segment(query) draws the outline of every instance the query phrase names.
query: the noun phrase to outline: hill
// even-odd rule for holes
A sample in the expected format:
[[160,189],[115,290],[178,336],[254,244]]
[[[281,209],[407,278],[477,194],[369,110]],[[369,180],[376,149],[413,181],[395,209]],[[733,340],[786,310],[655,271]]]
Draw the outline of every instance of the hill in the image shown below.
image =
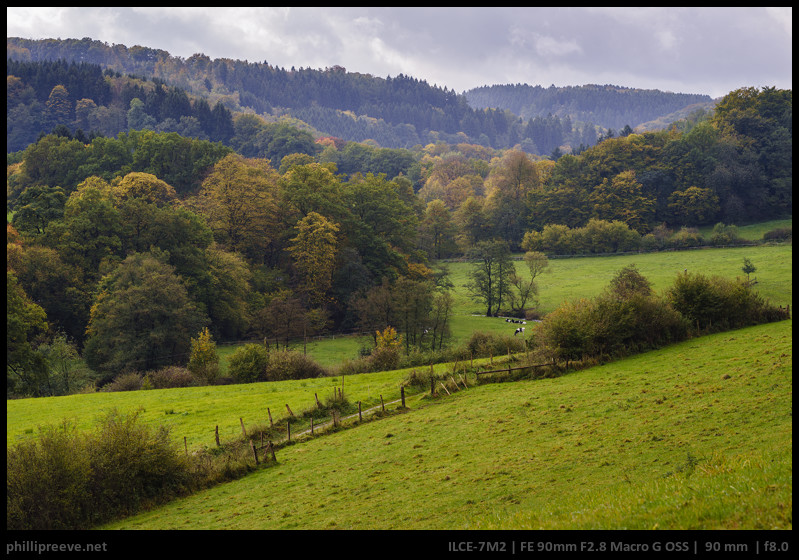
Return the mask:
[[[579,86],[557,87],[553,85],[547,88],[523,84],[482,86],[465,92],[469,105],[477,109],[496,108],[510,111],[524,119],[551,114],[563,118],[568,117],[573,121],[592,123],[606,129],[620,130],[626,125],[635,128],[640,124],[658,119],[679,111],[691,105],[702,104],[712,106],[712,100],[708,95],[676,93],[623,87],[619,86],[590,84]],[[664,125],[679,119],[676,115],[664,120]]]
[[276,466],[106,527],[113,529],[728,529],[790,529],[792,525],[791,321],[718,334],[554,379],[483,385],[435,400],[417,398],[409,403],[412,411],[282,449]]
[[543,89],[539,86],[491,86],[461,94],[406,75],[384,78],[347,70],[339,66],[322,69],[277,67],[268,63],[226,59],[213,59],[200,53],[183,60],[165,51],[139,46],[111,45],[88,38],[31,40],[7,37],[7,56],[9,60],[35,62],[64,60],[75,63],[95,65],[120,74],[133,74],[157,79],[206,100],[212,106],[221,101],[230,111],[252,112],[271,119],[290,117],[306,123],[322,136],[332,136],[359,142],[370,140],[389,148],[405,148],[442,141],[453,143],[467,142],[502,149],[519,145],[527,152],[546,155],[562,146],[592,146],[603,129],[652,120],[692,103],[708,100],[703,97],[607,86],[587,86]]

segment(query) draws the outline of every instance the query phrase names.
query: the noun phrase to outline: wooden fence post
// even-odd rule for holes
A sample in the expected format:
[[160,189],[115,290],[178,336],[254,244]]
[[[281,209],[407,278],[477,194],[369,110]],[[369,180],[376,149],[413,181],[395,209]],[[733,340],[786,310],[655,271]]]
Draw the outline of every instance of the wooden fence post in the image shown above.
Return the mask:
[[216,445],[219,446],[220,446],[220,442],[219,435],[218,425],[216,425],[215,430],[215,435]]
[[363,422],[362,421],[362,412],[361,401],[358,402],[359,417],[359,421]]
[[460,374],[458,375],[465,389],[469,388],[468,387],[466,382],[463,377]]
[[444,384],[440,382],[440,384],[444,389],[449,396],[450,394],[450,392],[449,392]]
[[259,460],[257,455],[257,451],[253,442],[250,439],[249,443],[254,456],[256,465],[260,464],[259,463]]
[[457,383],[451,375],[450,377],[451,382],[452,380],[454,387],[455,385],[456,390],[460,390],[460,388]]
[[287,419],[287,441],[291,442],[290,441],[291,435],[291,426],[290,421],[291,420]]
[[286,407],[288,412],[291,417],[294,417],[294,413],[291,410],[288,404],[286,404]]
[[314,421],[313,416],[311,416],[310,421],[310,427],[311,435],[314,435]]
[[247,435],[245,427],[243,421],[243,420],[240,416],[240,422],[244,438],[246,439],[247,437]]
[[384,396],[380,395],[381,405],[382,411],[385,412],[385,407],[383,397]]
[[318,398],[318,396],[316,392],[315,394],[315,398],[317,406],[317,408],[321,409],[322,407],[322,406]]
[[184,436],[184,444],[185,454],[188,455],[187,442],[187,438],[188,437]]
[[404,387],[401,387],[401,393],[402,407],[403,409],[406,407],[405,402],[405,396]]
[[271,413],[271,411],[268,407],[267,409],[270,422],[270,427],[273,427],[273,421]]
[[430,390],[431,396],[435,396],[435,379],[431,374],[431,381]]

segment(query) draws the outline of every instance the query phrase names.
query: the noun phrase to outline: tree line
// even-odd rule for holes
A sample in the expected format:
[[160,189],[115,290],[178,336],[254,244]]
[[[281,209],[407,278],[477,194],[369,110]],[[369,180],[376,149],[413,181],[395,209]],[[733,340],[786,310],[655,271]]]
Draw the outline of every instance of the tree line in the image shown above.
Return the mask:
[[233,135],[232,112],[221,103],[217,101],[212,108],[205,97],[189,96],[185,90],[170,86],[156,78],[150,80],[132,75],[124,75],[93,64],[69,62],[63,60],[35,62],[18,61],[8,58],[7,63],[7,151],[12,152],[24,149],[44,134],[55,132],[88,141],[97,136],[113,137],[130,130],[152,130],[160,132],[176,132],[186,137],[228,143]]

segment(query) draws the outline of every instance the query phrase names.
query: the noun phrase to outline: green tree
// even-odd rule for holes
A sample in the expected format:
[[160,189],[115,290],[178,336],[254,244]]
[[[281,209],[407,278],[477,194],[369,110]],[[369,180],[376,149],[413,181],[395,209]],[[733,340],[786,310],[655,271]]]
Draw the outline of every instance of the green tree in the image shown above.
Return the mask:
[[511,253],[507,242],[502,240],[478,242],[467,254],[467,258],[474,261],[472,269],[469,273],[469,282],[466,286],[473,298],[484,303],[486,307],[486,316],[494,316],[498,314],[510,289],[510,279],[515,272],[515,267],[511,258]]
[[62,187],[52,187],[44,185],[34,185],[25,189],[17,199],[15,205],[15,211],[11,222],[19,232],[34,236],[44,234],[50,222],[63,217],[67,196]]
[[743,266],[741,270],[747,275],[747,283],[749,284],[751,283],[750,278],[750,274],[755,272],[757,269],[752,263],[749,258],[743,258]]
[[623,171],[613,177],[610,181],[603,179],[602,183],[595,188],[590,197],[593,208],[593,216],[601,220],[612,221],[616,220],[624,222],[631,228],[641,232],[646,232],[650,227],[650,222],[654,215],[655,201],[644,194],[642,186],[636,179],[635,171]]
[[57,85],[52,88],[45,106],[46,108],[46,119],[50,130],[59,125],[68,125],[72,123],[73,119],[73,107],[70,99],[68,90],[62,85]]
[[183,281],[177,276],[161,251],[156,250],[146,253],[137,253],[128,257],[100,282],[97,297],[91,311],[84,354],[87,364],[94,370],[103,374],[105,381],[122,371],[146,371],[165,366],[186,363],[189,357],[191,334],[198,332],[208,321],[205,315],[190,298]]
[[144,102],[138,98],[133,98],[130,103],[130,107],[127,113],[127,125],[130,130],[153,130],[157,123],[156,119],[146,112]]
[[48,328],[46,315],[43,309],[32,301],[20,286],[13,272],[7,270],[7,390],[9,394],[18,393],[38,396],[46,393],[48,377],[46,359],[35,347],[35,338],[45,333]]
[[429,255],[437,260],[451,255],[457,247],[454,240],[456,228],[449,210],[442,200],[437,199],[428,203],[420,226],[421,240]]

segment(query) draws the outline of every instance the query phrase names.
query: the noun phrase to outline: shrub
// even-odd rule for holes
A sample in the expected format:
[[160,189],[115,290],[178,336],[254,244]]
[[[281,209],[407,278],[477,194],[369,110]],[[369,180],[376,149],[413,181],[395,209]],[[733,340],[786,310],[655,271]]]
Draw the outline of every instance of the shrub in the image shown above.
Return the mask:
[[668,240],[668,246],[672,248],[682,248],[703,246],[704,239],[701,233],[695,228],[682,227],[679,231],[671,236]]
[[197,381],[190,371],[186,368],[175,366],[168,366],[154,371],[147,372],[144,379],[144,383],[149,383],[150,387],[154,389],[163,389],[170,388],[187,387],[195,385]]
[[517,337],[477,331],[471,335],[466,344],[466,355],[472,357],[483,357],[504,355],[510,352],[515,353],[525,351],[525,347],[524,340]]
[[787,227],[782,227],[773,229],[767,232],[763,236],[763,241],[784,241],[792,238],[792,225]]
[[733,225],[726,225],[722,223],[718,223],[714,227],[711,233],[709,241],[710,245],[718,246],[733,245],[741,242],[738,232],[737,226]]
[[274,381],[323,377],[327,374],[326,370],[312,359],[299,352],[293,351],[280,351],[269,354],[268,364],[265,371],[265,379],[268,381]]
[[266,370],[269,363],[270,355],[268,350],[263,346],[259,344],[250,343],[242,346],[235,350],[231,356],[229,361],[228,370],[230,374],[237,382],[242,383],[253,382],[266,377]]
[[63,530],[84,527],[91,502],[88,490],[91,467],[84,440],[77,437],[74,427],[66,423],[58,427],[48,427],[41,430],[38,441],[23,442],[7,449],[7,529]]
[[129,372],[127,373],[123,373],[114,378],[111,382],[102,387],[101,391],[106,392],[111,392],[134,391],[142,389],[144,379],[141,373],[133,372]]
[[191,353],[187,368],[201,383],[208,384],[214,384],[220,373],[219,364],[219,357],[217,353],[216,345],[211,336],[207,326],[199,334],[197,338],[191,338]]
[[167,431],[162,428],[154,429],[138,422],[138,412],[125,417],[111,411],[101,422],[96,433],[78,433],[72,425],[65,423],[60,426],[43,428],[37,440],[22,443],[7,449],[7,529],[51,530],[56,529],[86,529],[150,505],[165,501],[191,488],[192,476],[188,460],[178,448],[172,444]]
[[633,265],[620,270],[601,295],[591,300],[586,299],[565,303],[546,317],[535,330],[536,340],[553,359],[569,362],[587,358],[616,357],[661,346],[684,339],[688,334],[687,320],[665,300],[653,294],[648,280],[637,271]]
[[745,282],[717,277],[707,277],[701,274],[684,273],[679,275],[672,286],[667,292],[667,297],[674,308],[684,316],[697,331],[718,331],[737,328],[785,318],[785,312],[768,303]]

